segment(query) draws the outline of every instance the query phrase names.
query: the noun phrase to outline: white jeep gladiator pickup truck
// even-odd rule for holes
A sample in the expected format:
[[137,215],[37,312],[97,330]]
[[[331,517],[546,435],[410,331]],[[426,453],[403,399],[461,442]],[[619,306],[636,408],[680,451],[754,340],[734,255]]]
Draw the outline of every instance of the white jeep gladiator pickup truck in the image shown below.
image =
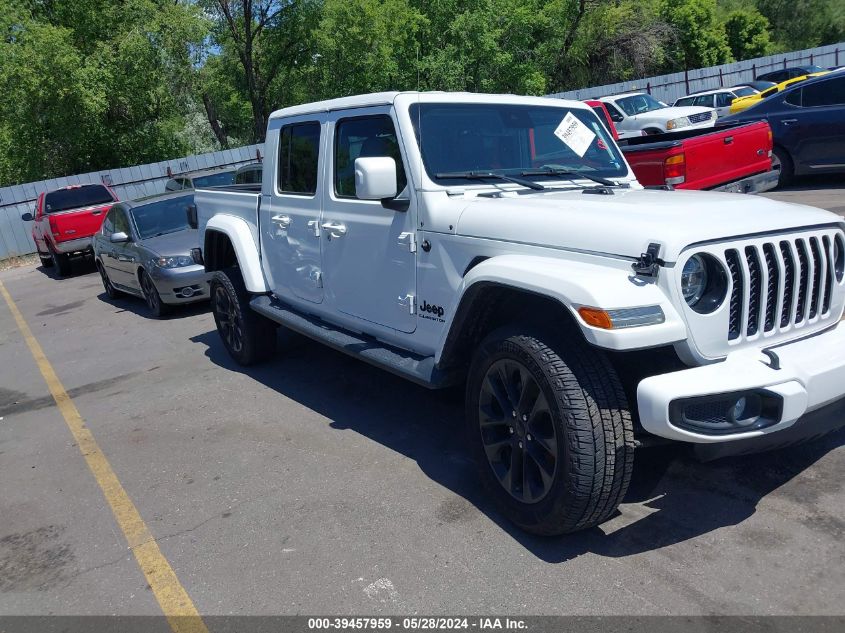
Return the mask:
[[635,446],[655,436],[695,444],[705,457],[751,452],[797,442],[845,425],[845,221],[827,211],[749,196],[693,191],[647,190],[640,186],[605,128],[588,106],[572,101],[502,95],[431,93],[381,93],[297,106],[275,112],[269,121],[262,184],[195,192],[202,259],[211,273],[213,315],[224,346],[236,361],[247,366],[273,354],[278,324],[430,388],[465,384],[466,430],[482,480],[504,513],[526,531],[556,535],[597,525],[615,513],[631,478]]

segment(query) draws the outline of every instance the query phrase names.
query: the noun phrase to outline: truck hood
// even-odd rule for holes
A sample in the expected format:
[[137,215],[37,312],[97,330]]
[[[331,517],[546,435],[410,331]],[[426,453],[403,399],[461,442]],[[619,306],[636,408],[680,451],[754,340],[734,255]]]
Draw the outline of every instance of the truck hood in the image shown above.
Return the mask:
[[685,248],[694,243],[731,240],[741,236],[769,232],[785,232],[811,226],[836,224],[845,225],[845,220],[830,212],[807,206],[776,201],[752,195],[694,191],[671,191],[626,189],[614,189],[614,195],[587,194],[578,189],[495,198],[476,197],[467,204],[461,213],[455,230],[458,235],[540,246],[634,258],[646,251],[650,242],[662,243],[661,258],[673,263]]
[[699,106],[685,106],[677,107],[671,106],[664,108],[643,112],[639,114],[628,117],[628,120],[638,122],[639,124],[652,123],[659,123],[664,124],[671,120],[679,118],[713,111],[713,109]]

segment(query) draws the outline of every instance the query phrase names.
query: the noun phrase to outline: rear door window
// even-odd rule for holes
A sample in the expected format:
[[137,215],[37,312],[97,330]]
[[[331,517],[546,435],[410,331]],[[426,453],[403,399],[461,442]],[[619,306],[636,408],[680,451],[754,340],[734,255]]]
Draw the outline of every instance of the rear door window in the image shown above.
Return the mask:
[[734,97],[731,93],[718,93],[716,96],[716,108],[722,108],[730,106],[732,101]]
[[52,213],[97,205],[106,204],[113,202],[113,197],[104,185],[92,184],[54,191],[47,193],[45,199],[45,213]]
[[279,192],[287,194],[312,196],[316,194],[318,177],[318,167],[321,124],[315,120],[283,126],[280,131],[279,142],[277,183]]
[[803,86],[803,94],[802,103],[803,107],[814,107],[838,105],[845,105],[845,77],[836,77],[830,79]]

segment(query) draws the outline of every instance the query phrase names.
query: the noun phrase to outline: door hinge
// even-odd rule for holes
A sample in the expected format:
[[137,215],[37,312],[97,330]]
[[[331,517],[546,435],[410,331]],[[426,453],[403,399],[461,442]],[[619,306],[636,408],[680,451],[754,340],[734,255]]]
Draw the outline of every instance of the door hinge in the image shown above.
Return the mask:
[[402,246],[406,246],[410,249],[408,250],[413,253],[417,251],[417,246],[416,237],[414,232],[402,232],[398,237],[398,244]]
[[416,310],[415,297],[413,294],[408,294],[403,297],[398,297],[397,301],[399,305],[408,309],[411,315],[415,314]]
[[318,270],[313,270],[310,274],[311,279],[314,281],[316,288],[323,288],[323,281],[322,272]]
[[315,237],[320,237],[321,233],[320,232],[320,225],[319,220],[309,220],[307,223],[307,227],[312,231]]

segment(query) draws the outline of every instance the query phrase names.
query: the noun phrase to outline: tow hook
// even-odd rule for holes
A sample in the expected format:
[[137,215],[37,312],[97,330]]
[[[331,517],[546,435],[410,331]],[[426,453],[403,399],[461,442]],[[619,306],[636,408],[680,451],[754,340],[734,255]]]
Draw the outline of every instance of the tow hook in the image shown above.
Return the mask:
[[632,264],[632,268],[637,275],[656,277],[661,266],[665,265],[665,262],[659,258],[659,254],[661,246],[659,243],[650,243],[646,253],[641,254],[637,261]]
[[770,362],[768,365],[773,370],[777,371],[781,369],[780,360],[778,356],[775,352],[770,349],[764,349],[760,351],[764,355],[769,358]]

